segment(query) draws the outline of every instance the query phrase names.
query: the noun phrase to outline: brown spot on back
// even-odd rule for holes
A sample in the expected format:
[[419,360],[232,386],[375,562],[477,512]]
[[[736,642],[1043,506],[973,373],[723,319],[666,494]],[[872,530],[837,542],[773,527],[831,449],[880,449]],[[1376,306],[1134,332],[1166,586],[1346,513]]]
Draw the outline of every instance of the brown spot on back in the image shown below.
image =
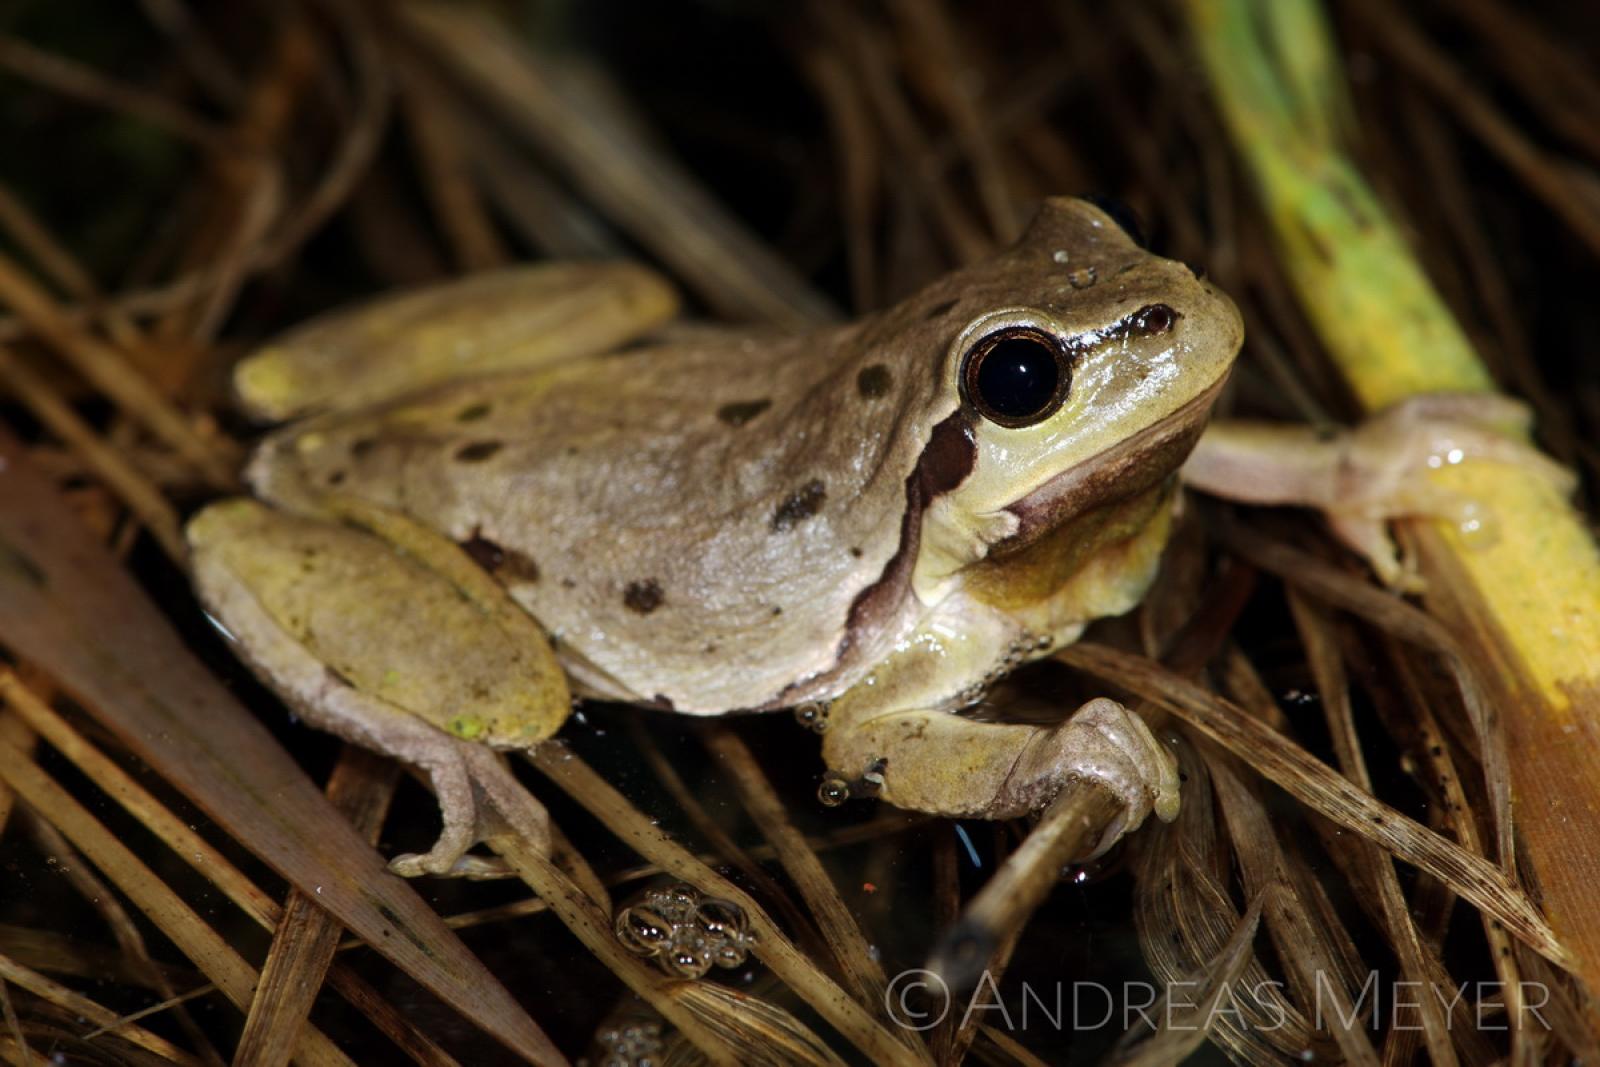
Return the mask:
[[536,562],[530,557],[512,550],[506,550],[506,561],[498,574],[504,581],[528,584],[536,583],[540,577],[540,570]]
[[771,399],[764,398],[752,401],[727,403],[718,409],[717,418],[728,425],[738,427],[746,424],[761,414],[771,406]]
[[658,581],[654,578],[631,582],[624,588],[623,601],[627,609],[641,615],[647,615],[658,609],[664,601],[663,591]]
[[503,448],[502,442],[490,440],[470,443],[457,450],[454,457],[458,462],[479,462],[489,459]]
[[892,384],[892,374],[884,364],[876,363],[863,368],[858,374],[856,381],[859,394],[865,399],[877,399],[887,394]]
[[817,514],[821,510],[826,498],[825,484],[820,479],[813,479],[784,499],[775,510],[771,520],[771,529],[775,532],[787,531]]
[[540,573],[538,565],[531,557],[512,549],[508,549],[483,537],[475,530],[473,536],[459,545],[478,565],[501,581],[508,582],[533,583],[539,581]]
[[490,414],[491,404],[479,402],[463,408],[456,414],[456,421],[464,423],[478,421]]
[[483,569],[493,574],[504,562],[505,551],[497,544],[481,536],[476,530],[473,536],[467,540],[459,543],[461,547],[474,562]]
[[358,459],[365,456],[371,452],[377,444],[373,438],[361,438],[352,442],[349,450],[351,457]]

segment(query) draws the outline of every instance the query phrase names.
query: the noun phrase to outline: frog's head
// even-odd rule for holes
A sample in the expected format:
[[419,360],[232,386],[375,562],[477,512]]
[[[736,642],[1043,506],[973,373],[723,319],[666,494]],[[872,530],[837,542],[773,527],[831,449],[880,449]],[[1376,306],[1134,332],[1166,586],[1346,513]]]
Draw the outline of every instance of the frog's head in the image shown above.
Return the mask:
[[915,581],[923,593],[978,557],[1027,545],[1089,509],[1159,486],[1175,473],[1198,436],[1243,339],[1240,316],[1232,302],[1185,265],[1147,253],[1108,213],[1084,200],[1050,199],[1020,241],[1005,253],[958,276],[961,296],[950,312],[958,326],[941,367],[941,407],[957,410],[941,424],[923,460],[931,490]]

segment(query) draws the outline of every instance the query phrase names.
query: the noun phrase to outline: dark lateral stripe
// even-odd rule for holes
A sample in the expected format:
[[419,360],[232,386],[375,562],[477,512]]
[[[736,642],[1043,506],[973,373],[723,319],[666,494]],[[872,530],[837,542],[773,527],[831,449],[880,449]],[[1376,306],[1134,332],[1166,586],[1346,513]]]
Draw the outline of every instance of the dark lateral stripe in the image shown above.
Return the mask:
[[857,631],[891,615],[906,596],[920,544],[921,517],[935,498],[955,490],[971,473],[975,465],[977,448],[968,413],[960,408],[935,426],[927,445],[906,480],[906,501],[898,546],[878,579],[857,594],[848,610],[844,635],[839,641],[833,665],[821,674],[790,684],[762,708],[785,708],[796,699],[795,693],[835,674],[848,658]]

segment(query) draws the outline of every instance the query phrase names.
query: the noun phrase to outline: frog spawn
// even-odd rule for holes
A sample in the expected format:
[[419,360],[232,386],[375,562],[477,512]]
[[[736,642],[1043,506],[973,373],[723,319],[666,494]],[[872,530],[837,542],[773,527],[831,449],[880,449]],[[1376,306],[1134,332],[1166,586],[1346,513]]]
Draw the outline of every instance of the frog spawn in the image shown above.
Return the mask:
[[616,935],[625,948],[639,956],[654,960],[669,975],[680,978],[701,978],[715,965],[729,970],[744,964],[753,940],[744,911],[738,905],[724,899],[705,897],[687,883],[678,883],[647,891],[617,912],[614,925]]
[[653,1019],[603,1028],[595,1037],[602,1056],[596,1061],[597,1067],[652,1067],[661,1063],[666,1048],[661,1024]]

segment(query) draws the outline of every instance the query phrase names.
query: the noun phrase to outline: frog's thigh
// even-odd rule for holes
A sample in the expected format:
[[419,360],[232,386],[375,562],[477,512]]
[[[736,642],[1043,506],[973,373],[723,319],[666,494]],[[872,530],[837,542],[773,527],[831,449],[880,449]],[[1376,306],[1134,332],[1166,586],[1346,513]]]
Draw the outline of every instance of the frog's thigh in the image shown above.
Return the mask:
[[1042,808],[1070,779],[1093,779],[1125,801],[1124,815],[1099,842],[1102,849],[1140,823],[1153,808],[1164,821],[1177,815],[1178,783],[1175,764],[1140,718],[1109,699],[1092,700],[1059,726],[979,722],[942,710],[906,708],[893,699],[898,686],[880,673],[871,685],[858,685],[831,706],[823,747],[827,766],[850,781],[874,784],[881,798],[903,808],[954,817],[1011,818]]
[[[454,545],[405,518],[343,511],[343,518],[383,530],[384,538],[353,527],[281,512],[249,499],[239,498],[212,505],[193,519],[187,529],[199,594],[227,627],[234,612],[257,610],[281,640],[297,644],[333,678],[454,736],[501,747],[528,747],[553,734],[571,710],[564,677],[540,627]],[[309,711],[318,724],[335,731],[352,728],[315,709]],[[247,637],[234,631],[244,656],[254,656],[262,636]]]
[[[566,688],[537,627],[524,614],[500,612],[484,588],[473,598],[413,556],[394,551],[385,541],[359,530],[276,512],[253,500],[235,499],[214,505],[197,515],[188,528],[197,591],[252,668],[313,725],[417,766],[427,773],[441,804],[445,831],[428,856],[401,862],[408,871],[446,872],[477,837],[476,783],[482,778],[500,779],[481,761],[499,759],[483,742],[526,747],[555,731],[569,709]],[[548,843],[548,827],[540,815],[511,819],[540,846]]]
[[234,385],[242,404],[255,416],[278,422],[310,411],[367,405],[449,379],[539,367],[613,350],[671,319],[679,308],[675,291],[665,279],[642,265],[624,262],[526,264],[388,296],[311,320],[250,355],[235,368]]

